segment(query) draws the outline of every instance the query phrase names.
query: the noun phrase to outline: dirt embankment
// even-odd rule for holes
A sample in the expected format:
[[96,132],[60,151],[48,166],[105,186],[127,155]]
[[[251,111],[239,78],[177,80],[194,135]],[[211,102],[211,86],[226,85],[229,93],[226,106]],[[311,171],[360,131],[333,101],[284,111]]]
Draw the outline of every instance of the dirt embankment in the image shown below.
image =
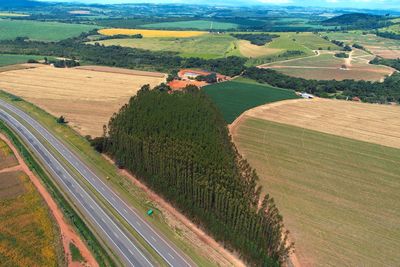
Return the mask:
[[[13,145],[4,134],[0,134],[0,138],[11,148],[17,159],[19,164],[19,165],[11,168],[14,170],[20,170],[26,173],[48,206],[58,225],[60,229],[62,242],[67,261],[67,267],[99,267],[95,259],[88,249],[86,245],[73,229],[66,221],[61,211],[55,202],[45,188],[41,183],[39,179],[29,168],[25,163],[19,153]],[[82,255],[85,260],[85,263],[75,262],[73,263],[69,244],[72,243],[78,248]]]

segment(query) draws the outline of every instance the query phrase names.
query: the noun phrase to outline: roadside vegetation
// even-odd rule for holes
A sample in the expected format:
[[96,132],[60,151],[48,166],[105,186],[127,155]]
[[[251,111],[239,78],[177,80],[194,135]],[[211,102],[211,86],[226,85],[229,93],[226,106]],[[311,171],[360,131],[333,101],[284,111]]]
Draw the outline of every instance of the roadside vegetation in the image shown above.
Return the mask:
[[[96,259],[96,260],[100,267],[116,266],[114,262],[111,258],[85,223],[79,216],[57,187],[31,154],[21,142],[17,136],[2,122],[0,122],[0,131],[7,135],[21,154],[29,168],[39,177],[54,200],[55,200],[59,207],[63,212],[68,221],[75,227],[78,232],[86,242],[88,247],[91,251]],[[40,207],[43,206],[41,201]],[[35,253],[37,252],[35,248]]]
[[62,258],[59,259],[57,251],[62,251],[62,246],[59,241],[59,232],[51,216],[50,212],[43,203],[44,202],[29,179],[26,174],[20,171],[0,173],[0,229],[1,233],[0,252],[1,266],[57,266],[62,265]]

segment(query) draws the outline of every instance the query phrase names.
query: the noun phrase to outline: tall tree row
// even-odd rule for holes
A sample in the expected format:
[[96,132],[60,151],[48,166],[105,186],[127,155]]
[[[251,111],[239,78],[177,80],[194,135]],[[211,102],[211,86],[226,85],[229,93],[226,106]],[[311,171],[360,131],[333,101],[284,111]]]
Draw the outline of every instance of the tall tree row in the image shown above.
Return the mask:
[[239,252],[244,259],[255,266],[278,266],[287,259],[293,245],[287,241],[288,233],[284,231],[282,218],[272,198],[267,195],[260,200],[261,188],[257,186],[258,175],[239,154],[231,140],[224,120],[209,99],[200,92],[170,94],[156,90],[149,90],[149,86],[145,86],[120,111],[111,118],[105,150],[121,165],[128,169],[158,193],[168,199],[187,215],[206,229],[219,241],[228,247]]

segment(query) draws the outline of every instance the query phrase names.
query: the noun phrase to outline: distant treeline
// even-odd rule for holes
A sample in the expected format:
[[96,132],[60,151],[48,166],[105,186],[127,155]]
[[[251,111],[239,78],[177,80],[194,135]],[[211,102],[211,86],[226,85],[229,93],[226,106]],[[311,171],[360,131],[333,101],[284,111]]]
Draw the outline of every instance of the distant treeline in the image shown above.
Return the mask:
[[398,40],[400,40],[400,34],[399,34],[392,32],[387,32],[377,31],[375,34],[380,37],[391,39]]
[[261,199],[261,187],[257,185],[258,177],[255,171],[238,152],[229,135],[226,124],[211,100],[196,88],[171,94],[165,93],[165,85],[150,91],[149,86],[144,86],[120,111],[111,118],[108,128],[108,135],[94,140],[94,145],[103,152],[110,154],[120,166],[128,169],[159,194],[168,199],[194,221],[198,223],[226,246],[236,251],[252,266],[280,266],[287,258],[293,246],[287,241],[288,233],[284,229],[281,216],[271,197],[267,195]]
[[267,83],[273,86],[307,92],[322,97],[327,97],[334,96],[337,98],[351,98],[356,96],[361,98],[364,102],[377,103],[400,102],[400,74],[396,73],[389,77],[387,77],[383,83],[377,82],[348,80],[340,81],[331,80],[327,81],[323,80],[308,80],[301,78],[291,77],[270,69],[263,69],[252,67],[254,68],[249,68],[244,72],[244,76],[255,80],[262,83]]
[[[179,56],[174,52],[160,52],[116,46],[86,45],[88,32],[79,37],[57,42],[45,42],[29,41],[24,38],[19,38],[9,41],[0,41],[0,53],[33,55],[54,56],[75,59],[82,63],[89,64],[102,65],[136,69],[159,71],[171,73],[183,68],[198,68],[220,73],[225,75],[232,76],[240,75],[247,69],[247,75],[256,73],[255,77],[249,77],[278,87],[314,93],[322,97],[329,97],[333,95],[343,98],[357,96],[366,102],[383,103],[394,101],[400,102],[400,84],[399,80],[400,74],[395,74],[385,79],[384,83],[351,80],[341,81],[329,81],[307,80],[288,76],[272,70],[259,70],[252,68],[248,69],[246,65],[247,59],[239,57],[231,57],[216,59],[184,58]],[[302,55],[302,51],[288,51],[275,57],[281,58]],[[262,59],[261,65],[267,60],[272,61],[276,58],[249,59],[255,62]],[[397,62],[387,62],[382,61],[384,65],[394,64]]]
[[97,35],[95,41],[99,41],[115,39],[128,39],[126,38],[135,39],[142,39],[143,37],[143,35],[142,34],[126,35],[120,34],[116,34],[118,35],[106,36],[104,35],[98,36]]
[[272,41],[274,38],[278,38],[279,36],[280,35],[272,34],[230,34],[234,37],[238,39],[247,40],[252,44],[260,46],[263,46],[268,43]]
[[91,40],[87,39],[88,32],[76,38],[72,38],[57,42],[48,42],[30,41],[23,38],[17,38],[14,40],[0,41],[0,53],[50,56],[70,58],[73,58],[85,63],[119,67],[134,69],[141,69],[168,72],[182,68],[200,68],[230,76],[238,75],[245,69],[244,64],[247,59],[238,57],[230,57],[218,59],[184,58],[179,56],[174,52],[156,52],[147,50],[117,46],[89,45],[83,43]]
[[385,65],[393,68],[399,71],[400,71],[400,59],[386,59],[378,57],[377,57],[369,63],[379,65]]

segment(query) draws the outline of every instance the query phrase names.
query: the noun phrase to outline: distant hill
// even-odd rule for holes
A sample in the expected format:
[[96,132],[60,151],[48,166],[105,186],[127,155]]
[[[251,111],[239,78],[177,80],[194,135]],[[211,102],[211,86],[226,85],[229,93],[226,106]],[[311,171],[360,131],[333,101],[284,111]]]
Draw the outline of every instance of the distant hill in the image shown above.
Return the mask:
[[375,22],[380,21],[385,19],[383,16],[375,15],[360,13],[353,13],[349,14],[346,14],[331,18],[322,22],[325,24],[334,25],[349,25],[362,23],[371,22]]
[[326,26],[337,26],[344,30],[349,30],[364,29],[362,30],[371,29],[376,29],[389,26],[395,23],[389,20],[393,17],[359,13],[351,13],[342,15],[323,21],[322,24]]
[[33,7],[46,5],[46,3],[36,1],[26,0],[1,0],[0,3],[0,8],[7,9],[19,8],[24,7]]

